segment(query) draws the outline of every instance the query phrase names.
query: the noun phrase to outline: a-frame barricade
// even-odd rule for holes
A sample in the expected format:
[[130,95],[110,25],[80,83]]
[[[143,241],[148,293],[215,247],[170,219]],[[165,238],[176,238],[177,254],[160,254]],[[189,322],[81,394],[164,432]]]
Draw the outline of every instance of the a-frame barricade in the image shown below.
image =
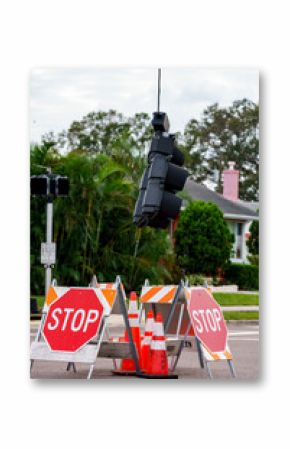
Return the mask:
[[[215,352],[211,351],[197,336],[195,336],[196,344],[201,364],[201,366],[205,367],[209,377],[213,379],[213,375],[209,365],[212,362],[226,361],[230,370],[231,376],[235,378],[236,374],[233,362],[233,356],[230,350],[229,345],[227,340],[223,351]],[[206,291],[207,295],[210,295],[212,301],[214,301],[221,310],[213,297],[210,289],[206,287],[190,287],[187,285],[184,289],[184,295],[186,299],[187,306],[189,306],[189,302],[192,294],[199,294],[202,290]],[[189,316],[188,309],[187,311]],[[220,313],[222,314],[222,310]]]
[[[182,279],[178,285],[150,285],[147,279],[142,288],[140,298],[140,321],[144,311],[147,315],[147,311],[151,309],[156,317],[156,313],[161,313],[164,321],[164,329],[166,340],[167,355],[172,358],[171,369],[170,367],[171,372],[174,372],[178,360],[180,356],[186,340],[194,336],[192,329],[187,329],[190,322],[186,307],[186,303],[184,293],[184,283]],[[186,338],[182,338],[186,335]]]
[[[171,349],[167,355],[172,356],[171,371],[175,371],[183,349],[188,342],[191,346],[191,341],[195,342],[192,349],[197,351],[199,363],[201,368],[205,368],[209,377],[213,377],[209,364],[218,361],[227,361],[232,377],[236,377],[233,361],[233,357],[228,344],[226,346],[225,351],[213,353],[205,346],[195,334],[194,329],[189,314],[188,307],[191,291],[201,289],[209,291],[206,287],[190,287],[182,279],[178,285],[170,285],[166,286],[160,285],[154,285],[150,286],[149,282],[146,280],[142,289],[140,299],[141,304],[140,321],[142,318],[142,312],[151,309],[155,315],[159,312],[162,313],[165,324],[166,345],[169,350],[171,345]],[[175,343],[173,351],[172,349],[172,343]]]
[[[43,310],[40,324],[34,341],[31,345],[30,357],[31,361],[31,371],[35,361],[44,361],[67,362],[67,371],[71,368],[75,369],[75,363],[81,363],[88,364],[89,368],[87,378],[90,379],[98,357],[113,358],[111,359],[131,357],[134,361],[136,368],[136,374],[141,373],[135,344],[133,339],[128,317],[125,299],[125,292],[119,276],[117,276],[115,283],[97,284],[87,287],[86,290],[93,290],[103,305],[104,311],[97,333],[93,339],[75,352],[57,351],[52,350],[43,337],[43,330],[50,305],[61,298],[69,290],[79,289],[72,287],[61,287],[57,286],[54,280],[47,294],[45,303]],[[107,323],[109,316],[115,311],[120,311],[123,317],[125,327],[128,333],[128,343],[124,344],[105,340],[105,332],[108,331]]]

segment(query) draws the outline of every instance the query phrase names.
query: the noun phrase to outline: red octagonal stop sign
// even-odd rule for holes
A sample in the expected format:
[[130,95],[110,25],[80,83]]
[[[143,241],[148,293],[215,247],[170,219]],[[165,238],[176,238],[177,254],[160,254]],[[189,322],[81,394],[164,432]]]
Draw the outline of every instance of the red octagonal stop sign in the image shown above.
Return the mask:
[[207,290],[203,288],[191,289],[191,296],[188,305],[188,309],[192,325],[196,335],[207,348],[212,352],[220,352],[225,351],[227,340],[227,327],[220,307]]
[[83,289],[73,288],[68,291],[56,301],[51,304],[43,328],[43,335],[51,350],[56,351],[75,352],[92,339],[97,334],[98,330],[104,310],[103,306],[96,293],[93,289]]

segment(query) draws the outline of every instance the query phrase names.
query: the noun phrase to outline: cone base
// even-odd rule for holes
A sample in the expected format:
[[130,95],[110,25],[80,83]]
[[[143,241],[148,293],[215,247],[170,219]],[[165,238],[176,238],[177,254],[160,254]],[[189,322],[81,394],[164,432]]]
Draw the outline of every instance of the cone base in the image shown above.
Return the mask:
[[135,373],[136,377],[139,377],[149,379],[178,379],[178,375],[176,374],[161,375],[157,375],[142,373]]
[[136,371],[126,371],[118,370],[114,370],[113,369],[112,374],[120,376],[136,376]]

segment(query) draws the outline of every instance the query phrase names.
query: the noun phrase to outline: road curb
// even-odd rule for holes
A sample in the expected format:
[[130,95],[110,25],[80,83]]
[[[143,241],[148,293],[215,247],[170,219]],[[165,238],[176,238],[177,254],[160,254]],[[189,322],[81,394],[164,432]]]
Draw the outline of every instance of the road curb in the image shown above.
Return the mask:
[[226,320],[227,324],[231,324],[246,325],[244,324],[249,325],[259,325],[259,320]]

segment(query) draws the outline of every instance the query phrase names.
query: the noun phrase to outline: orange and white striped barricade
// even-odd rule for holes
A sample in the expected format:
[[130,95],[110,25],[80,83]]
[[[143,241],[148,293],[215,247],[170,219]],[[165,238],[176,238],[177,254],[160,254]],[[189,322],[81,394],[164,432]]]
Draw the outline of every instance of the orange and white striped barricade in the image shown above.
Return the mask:
[[[89,365],[88,379],[91,377],[97,358],[108,355],[114,358],[114,348],[107,348],[115,342],[104,342],[104,335],[108,319],[116,302],[119,304],[126,328],[128,332],[129,342],[123,357],[128,356],[128,352],[134,360],[139,373],[138,357],[129,324],[125,301],[124,291],[119,276],[113,286],[88,287],[84,288],[74,287],[58,287],[54,281],[48,291],[41,321],[35,340],[31,346],[30,356],[32,369],[34,361],[41,360],[45,361],[68,362],[67,370],[76,363],[84,363]],[[102,351],[102,343],[106,343]]]
[[[155,316],[160,312],[164,318],[164,326],[166,341],[167,354],[172,357],[171,371],[174,371],[186,340],[193,336],[193,332],[191,328],[187,333],[185,338],[183,338],[190,322],[186,307],[186,304],[184,294],[184,284],[182,280],[178,285],[149,285],[149,282],[146,280],[141,292],[140,300],[142,308],[147,314],[148,310],[152,310]],[[142,314],[139,318],[142,319]]]
[[211,292],[208,288],[200,287],[185,287],[184,290],[190,322],[188,329],[192,327],[195,337],[198,352],[200,358],[201,366],[206,368],[210,378],[212,378],[212,374],[209,366],[209,362],[223,361],[227,361],[232,377],[236,377],[233,361],[233,357],[228,344],[228,332],[221,308],[214,298]]
[[[177,305],[181,301],[183,289],[183,284],[182,280],[179,285],[149,285],[149,283],[146,279],[144,286],[142,287],[140,299],[141,306],[140,313],[140,320],[142,317],[142,312],[144,311],[152,310],[155,317],[159,311],[162,315],[165,323],[164,327],[165,329],[165,333],[169,333],[169,328],[171,334],[179,334],[179,313],[177,321],[174,315],[177,309]],[[180,306],[178,311],[180,312]],[[174,326],[172,325],[174,320]]]

